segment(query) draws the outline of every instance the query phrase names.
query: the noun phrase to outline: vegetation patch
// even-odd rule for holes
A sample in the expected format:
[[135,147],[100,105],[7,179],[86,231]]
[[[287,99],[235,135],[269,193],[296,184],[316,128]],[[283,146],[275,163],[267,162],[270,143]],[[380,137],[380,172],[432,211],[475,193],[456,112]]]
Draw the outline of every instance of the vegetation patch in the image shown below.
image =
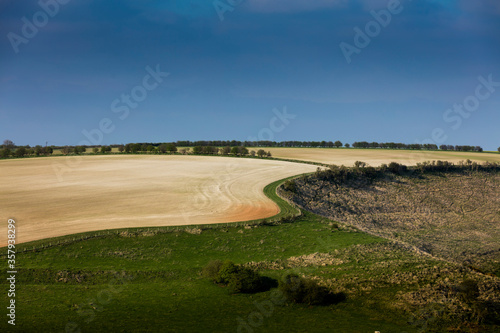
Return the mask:
[[318,170],[314,175],[304,176],[295,180],[295,192],[283,189],[287,197],[303,208],[379,236],[406,244],[429,255],[459,263],[482,272],[499,275],[500,259],[500,191],[500,165],[493,163],[478,164],[468,161],[458,165],[446,162],[436,161],[432,163],[424,163],[412,168],[393,163],[376,168],[371,168],[363,165],[353,168],[333,166],[326,170]]

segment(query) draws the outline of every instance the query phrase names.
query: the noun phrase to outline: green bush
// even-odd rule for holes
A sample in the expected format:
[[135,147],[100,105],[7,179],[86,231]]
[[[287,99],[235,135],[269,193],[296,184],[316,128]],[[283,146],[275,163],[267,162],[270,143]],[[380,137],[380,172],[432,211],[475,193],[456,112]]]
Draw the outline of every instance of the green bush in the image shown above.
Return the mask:
[[299,303],[303,303],[311,305],[326,305],[338,303],[346,299],[345,294],[341,293],[333,294],[328,288],[318,285],[315,281],[302,278],[294,274],[289,274],[284,279],[279,281],[279,289],[284,295],[289,302]]
[[287,180],[283,185],[283,189],[290,192],[295,193],[297,192],[297,187],[295,181],[291,180]]
[[249,293],[261,291],[266,288],[263,278],[256,272],[254,270],[237,265],[228,260],[223,262],[219,260],[215,260],[208,263],[202,270],[202,275],[217,284],[227,286],[232,293]]
[[232,274],[229,280],[228,287],[233,293],[250,293],[259,291],[262,287],[261,279],[258,273],[257,273],[251,269],[247,268],[241,268],[236,272],[237,273]]
[[479,295],[479,290],[477,282],[471,279],[468,279],[463,281],[459,286],[458,284],[458,296],[460,300],[468,304],[471,304],[476,302]]
[[407,171],[407,166],[402,164],[400,164],[396,162],[391,162],[388,166],[388,170],[393,173],[402,173]]
[[219,273],[220,270],[223,264],[224,263],[220,260],[212,260],[203,268],[202,273],[203,276],[210,279],[210,280],[215,281],[217,280]]
[[237,265],[232,262],[228,260],[227,260],[222,263],[222,264],[215,280],[214,281],[215,283],[227,285],[228,284],[230,280],[232,275],[235,274],[239,271],[239,267]]

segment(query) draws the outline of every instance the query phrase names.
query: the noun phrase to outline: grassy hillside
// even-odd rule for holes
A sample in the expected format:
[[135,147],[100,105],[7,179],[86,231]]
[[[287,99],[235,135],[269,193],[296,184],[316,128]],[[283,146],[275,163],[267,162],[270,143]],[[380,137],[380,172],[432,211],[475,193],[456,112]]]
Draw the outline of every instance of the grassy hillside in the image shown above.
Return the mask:
[[[40,250],[18,253],[17,326],[13,329],[4,321],[0,322],[0,331],[31,332],[277,332],[424,332],[434,328],[438,331],[463,327],[462,318],[455,320],[445,316],[438,303],[421,306],[416,295],[424,287],[441,283],[446,278],[449,283],[458,285],[465,279],[472,277],[485,286],[484,277],[455,265],[420,255],[387,241],[306,212],[292,223],[273,224],[269,223],[218,225],[203,227],[126,229],[63,238],[64,244],[43,249],[44,244],[55,241],[38,241],[34,246]],[[279,295],[275,289],[251,295],[246,294],[230,295],[226,289],[213,284],[200,275],[201,268],[214,259],[226,259],[258,269],[262,275],[279,280],[291,272],[315,279],[332,290],[345,292],[348,300],[336,305],[315,307],[277,302]],[[2,275],[1,282],[6,289],[6,278]],[[492,331],[494,326],[483,326]]]
[[473,170],[466,166],[462,167],[455,166],[454,170],[434,172],[393,173],[389,171],[376,174],[365,174],[362,167],[356,176],[345,180],[330,176],[334,173],[330,170],[299,178],[295,182],[295,191],[292,195],[293,199],[304,208],[356,227],[375,235],[409,244],[429,254],[500,276],[500,167]]

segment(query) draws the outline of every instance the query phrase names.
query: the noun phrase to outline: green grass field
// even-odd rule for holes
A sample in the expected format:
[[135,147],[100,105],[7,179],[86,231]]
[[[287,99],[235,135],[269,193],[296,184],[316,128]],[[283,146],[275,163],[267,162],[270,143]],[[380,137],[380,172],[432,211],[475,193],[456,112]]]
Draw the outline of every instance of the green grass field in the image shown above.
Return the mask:
[[[36,250],[17,254],[16,327],[8,326],[5,319],[0,324],[0,331],[5,332],[375,332],[422,332],[431,327],[442,327],[431,309],[408,309],[401,296],[414,291],[423,285],[436,282],[436,276],[447,276],[442,272],[460,272],[456,266],[420,256],[402,249],[386,241],[331,222],[311,213],[305,213],[293,222],[274,225],[267,223],[216,225],[180,228],[150,228],[107,231],[59,238],[62,245],[43,248],[55,239],[20,245],[20,249],[34,246]],[[249,264],[259,267],[262,275],[279,280],[290,272],[322,280],[334,290],[347,292],[347,301],[335,305],[315,307],[279,302],[277,289],[250,295],[246,294],[231,295],[226,289],[213,284],[201,276],[200,271],[209,261],[215,259],[229,259],[240,264]],[[335,260],[325,263],[320,260],[304,261],[303,256],[317,253]],[[275,188],[281,182],[276,182],[266,188],[266,193],[276,200]],[[289,215],[295,210],[277,199],[279,206]],[[7,289],[6,279],[2,275],[1,284]],[[6,302],[5,292],[2,303]]]

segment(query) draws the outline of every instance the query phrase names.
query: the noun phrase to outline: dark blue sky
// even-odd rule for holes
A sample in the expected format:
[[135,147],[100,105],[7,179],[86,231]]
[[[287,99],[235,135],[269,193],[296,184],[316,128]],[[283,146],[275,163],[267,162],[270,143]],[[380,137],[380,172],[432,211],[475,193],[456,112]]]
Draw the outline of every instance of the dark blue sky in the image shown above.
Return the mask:
[[[489,150],[496,149],[500,144],[500,7],[498,0],[401,0],[399,6],[396,0],[223,0],[121,1],[40,0],[49,5],[45,11],[37,1],[0,0],[0,140],[11,139],[17,144],[76,145],[87,139],[83,132],[92,133],[91,139],[103,144],[135,142],[161,142],[178,140],[231,139],[314,140],[424,142],[480,145]],[[340,45],[355,47],[356,26],[367,36],[358,37],[357,52],[352,53],[348,63]],[[385,27],[375,21],[372,11],[381,13]],[[285,111],[293,116],[282,121],[274,118]],[[146,68],[163,73],[155,81]],[[468,104],[461,110],[453,104]],[[36,33],[29,29],[31,24],[37,29]]]

